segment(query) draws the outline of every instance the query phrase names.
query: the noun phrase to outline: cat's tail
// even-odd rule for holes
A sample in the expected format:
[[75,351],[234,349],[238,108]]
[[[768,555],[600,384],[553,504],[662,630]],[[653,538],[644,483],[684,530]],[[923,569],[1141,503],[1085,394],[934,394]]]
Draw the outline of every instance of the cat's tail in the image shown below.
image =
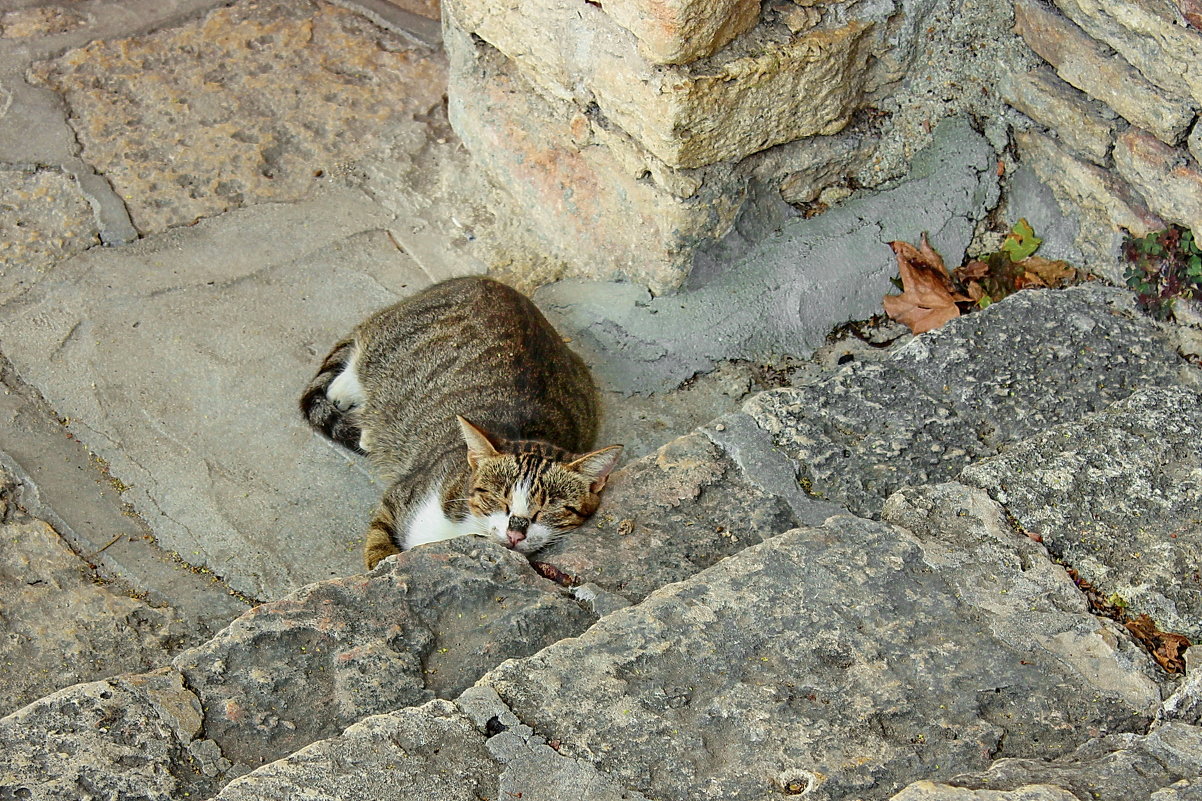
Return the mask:
[[330,439],[357,453],[364,453],[359,444],[361,433],[360,428],[348,419],[349,408],[343,409],[329,397],[328,391],[331,385],[346,368],[352,357],[355,346],[353,339],[349,338],[337,343],[324,360],[318,372],[308,385],[300,399],[301,412],[310,425]]

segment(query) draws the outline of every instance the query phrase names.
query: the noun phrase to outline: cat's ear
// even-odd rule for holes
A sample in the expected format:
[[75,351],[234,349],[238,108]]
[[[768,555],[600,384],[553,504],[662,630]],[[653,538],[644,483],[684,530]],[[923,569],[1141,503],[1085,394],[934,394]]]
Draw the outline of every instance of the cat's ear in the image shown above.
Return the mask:
[[480,460],[500,456],[499,452],[487,433],[463,417],[457,415],[457,420],[460,426],[463,438],[467,446],[467,455],[469,466],[474,469]]
[[600,493],[605,486],[608,474],[615,468],[622,451],[623,445],[614,445],[583,455],[566,465],[567,469],[577,472],[591,480],[590,492]]

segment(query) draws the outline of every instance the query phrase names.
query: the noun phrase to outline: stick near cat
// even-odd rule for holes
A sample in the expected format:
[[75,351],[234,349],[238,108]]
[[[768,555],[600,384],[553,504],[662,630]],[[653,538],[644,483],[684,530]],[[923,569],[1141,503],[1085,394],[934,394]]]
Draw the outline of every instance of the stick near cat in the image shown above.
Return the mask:
[[597,393],[587,367],[567,346],[530,300],[511,288],[488,278],[472,277],[445,281],[370,316],[333,348],[300,398],[301,413],[318,432],[350,449],[367,455],[388,485],[367,532],[364,557],[369,570],[387,556],[424,543],[464,536],[482,536],[524,554],[533,553],[586,521],[597,509],[603,488],[620,455],[620,444],[591,451],[600,422]]

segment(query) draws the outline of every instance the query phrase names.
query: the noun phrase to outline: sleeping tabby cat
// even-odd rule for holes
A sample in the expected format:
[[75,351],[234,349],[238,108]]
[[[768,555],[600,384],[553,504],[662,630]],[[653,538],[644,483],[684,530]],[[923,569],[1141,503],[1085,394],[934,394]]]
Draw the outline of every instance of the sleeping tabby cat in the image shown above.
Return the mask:
[[533,303],[514,290],[489,278],[473,277],[445,281],[370,316],[332,349],[299,401],[309,424],[331,439],[370,458],[388,485],[367,533],[364,558],[369,569],[385,557],[420,544],[469,535],[484,537],[528,555],[584,522],[599,507],[599,495],[621,452],[620,444],[590,452],[600,422],[597,395],[586,366],[564,343]]

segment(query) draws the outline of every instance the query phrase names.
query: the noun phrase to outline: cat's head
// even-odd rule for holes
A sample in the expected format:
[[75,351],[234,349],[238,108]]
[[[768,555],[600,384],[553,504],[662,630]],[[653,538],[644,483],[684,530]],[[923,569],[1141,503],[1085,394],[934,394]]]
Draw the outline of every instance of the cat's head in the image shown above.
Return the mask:
[[553,446],[533,441],[506,442],[492,436],[460,416],[459,421],[467,448],[470,477],[466,490],[466,503],[477,530],[476,534],[524,554],[533,553],[586,521],[598,509],[601,492],[621,453],[622,445],[611,446],[582,455],[568,454]]

